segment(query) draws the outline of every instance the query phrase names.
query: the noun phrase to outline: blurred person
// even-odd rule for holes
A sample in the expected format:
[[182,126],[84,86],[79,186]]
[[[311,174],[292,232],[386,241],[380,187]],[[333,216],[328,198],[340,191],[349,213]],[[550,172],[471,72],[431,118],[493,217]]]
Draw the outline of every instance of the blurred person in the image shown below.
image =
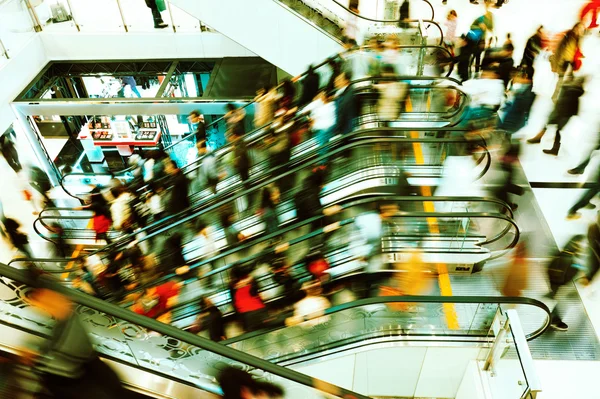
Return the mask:
[[[369,47],[367,50],[368,60],[367,71],[367,75],[375,77],[379,75],[383,57],[383,53],[385,50],[383,42],[374,37],[370,39]],[[337,74],[341,73],[341,71]]]
[[[319,156],[324,156],[327,152],[327,146],[332,137],[333,137],[336,126],[336,106],[332,96],[323,90],[316,95],[314,100],[303,109],[303,112],[309,112],[313,134],[319,146]],[[327,160],[324,159],[319,163],[326,164]]]
[[142,96],[137,88],[137,83],[134,77],[132,76],[124,76],[120,78],[122,79],[121,80],[123,87],[129,86],[132,92],[133,93],[139,98],[143,97]]
[[404,29],[408,29],[411,25],[407,22],[410,18],[410,4],[409,0],[404,0],[400,6],[399,9],[399,26]]
[[169,25],[164,22],[162,18],[161,13],[158,8],[156,0],[145,0],[146,4],[151,10],[154,22],[154,28],[157,29],[163,29],[169,26]]
[[353,131],[354,121],[358,114],[358,102],[354,90],[351,86],[351,75],[347,72],[342,72],[335,78],[336,98],[336,109],[337,113],[336,116],[337,132],[343,136],[344,136]]
[[267,382],[254,380],[248,372],[229,366],[228,366],[217,375],[217,380],[223,392],[223,399],[281,399],[285,396],[282,388],[274,384]]
[[146,288],[133,305],[131,310],[141,315],[156,319],[167,324],[169,324],[171,318],[170,313],[170,309],[177,304],[180,291],[184,284],[183,282],[168,281],[157,286]]
[[279,199],[278,197],[278,193],[275,193],[276,188],[267,186],[263,188],[261,198],[261,203],[258,212],[265,227],[265,235],[269,235],[279,230],[279,222],[276,207]]
[[539,144],[546,131],[548,125],[556,125],[556,132],[553,147],[550,149],[544,149],[543,152],[547,154],[557,156],[560,148],[561,140],[561,131],[567,124],[572,117],[578,114],[579,110],[579,99],[585,92],[584,88],[585,78],[576,78],[572,80],[564,83],[553,111],[545,127],[534,137],[527,140],[528,144]]
[[399,49],[400,47],[398,38],[395,36],[388,36],[384,43],[383,42],[384,49],[381,54],[380,75],[384,74],[384,69],[386,67],[388,75],[390,72],[389,67],[391,67],[391,72],[394,76],[399,72],[398,68],[402,66],[400,60],[401,60],[400,55]]
[[346,19],[346,23],[344,29],[344,35],[347,42],[357,44],[359,43],[359,20],[358,16],[360,13],[358,8],[358,4],[351,4],[349,7],[350,13]]
[[307,271],[311,274],[314,280],[323,281],[327,281],[329,278],[328,270],[330,269],[330,265],[325,256],[319,247],[316,248],[312,248],[306,256],[304,260],[306,267]]
[[[464,41],[461,48],[458,66],[458,74],[464,82],[470,78],[470,71],[471,59],[473,55],[480,55],[485,47],[485,37],[487,32],[493,31],[494,25],[493,15],[489,9],[487,9],[485,14],[474,20],[468,32],[464,37]],[[478,73],[478,67],[476,71]]]
[[14,172],[18,174],[22,170],[22,166],[19,159],[18,152],[16,148],[14,143],[10,137],[9,133],[0,136],[0,152],[5,159],[8,164]]
[[403,107],[403,103],[406,97],[408,90],[408,85],[404,82],[395,80],[395,73],[391,65],[382,65],[381,75],[382,79],[373,86],[378,90],[379,94],[376,106],[377,111],[380,122],[384,122],[384,126],[389,126],[389,123],[397,120]]
[[330,93],[334,92],[335,88],[335,80],[338,75],[342,72],[343,65],[343,61],[339,59],[335,58],[330,58],[328,61],[328,65],[331,70],[331,74],[327,85],[325,89],[326,92]]
[[207,187],[211,190],[213,194],[217,194],[217,186],[220,179],[217,160],[215,154],[206,147],[206,142],[201,144],[198,150],[200,156],[203,157],[201,164],[198,170],[198,176],[202,186]]
[[[301,189],[294,195],[294,203],[296,210],[296,216],[298,221],[304,221],[319,215],[324,215],[328,217],[342,210],[339,205],[333,205],[325,209],[321,203],[320,195],[321,191],[325,185],[326,172],[324,167],[318,167],[303,181]],[[313,231],[327,224],[326,222],[320,219],[311,223],[310,229]]]
[[[582,272],[581,260],[584,256],[583,246],[586,239],[585,235],[576,235],[568,241],[563,250],[558,250],[552,257],[547,269],[548,276],[550,284],[550,292],[546,295],[550,298],[554,299],[561,288],[571,284],[576,276]],[[562,331],[566,331],[569,327],[562,319],[565,313],[567,303],[562,301],[558,301],[552,312],[551,326],[555,329]],[[587,284],[589,280],[585,278],[582,283]]]
[[122,186],[118,186],[110,189],[111,194],[114,199],[110,206],[111,219],[113,222],[113,228],[118,231],[129,233],[133,232],[133,227],[135,223],[135,216],[132,209],[133,195],[130,193]]
[[306,75],[302,78],[301,82],[302,86],[302,92],[301,97],[298,103],[299,106],[302,107],[308,104],[313,101],[319,91],[320,81],[320,76],[316,73],[313,65],[310,65]]
[[529,38],[526,43],[525,48],[520,66],[525,69],[529,79],[533,80],[534,72],[535,74],[534,66],[534,62],[537,56],[542,52],[543,48],[543,26],[540,26],[536,31],[534,35]]
[[247,267],[238,265],[231,269],[232,279],[229,286],[230,296],[232,299],[233,306],[236,312],[240,317],[243,327],[246,332],[250,332],[262,327],[264,321],[267,317],[267,313],[266,306],[260,294],[257,282],[251,275]]
[[514,48],[512,43],[505,44],[502,49],[498,54],[492,61],[498,63],[497,70],[498,77],[503,81],[505,90],[507,88],[510,81],[514,66],[514,58],[513,60]]
[[75,265],[77,276],[73,281],[74,287],[82,290],[82,291],[94,296],[103,298],[103,291],[101,287],[93,273],[87,267],[85,258],[79,258],[75,261]]
[[450,10],[447,15],[446,20],[444,24],[446,29],[445,33],[444,38],[447,44],[453,46],[457,38],[456,34],[457,24],[457,18],[458,18],[456,10]]
[[595,208],[595,205],[589,202],[600,192],[600,173],[596,172],[595,180],[590,188],[585,191],[576,202],[569,210],[567,215],[567,219],[571,220],[575,220],[581,218],[581,215],[578,211],[583,208]]
[[147,205],[150,211],[151,215],[152,222],[156,222],[162,219],[166,216],[166,203],[165,192],[163,187],[159,185],[155,185],[148,194],[146,198]]
[[565,75],[570,71],[572,72],[577,70],[576,62],[580,46],[580,42],[585,32],[585,28],[581,22],[579,22],[570,30],[565,33],[559,43],[557,48],[554,53],[550,58],[551,67],[553,72],[557,73],[559,77],[554,94],[552,98],[556,101],[560,96]]
[[20,223],[14,219],[10,218],[6,218],[3,223],[4,225],[5,233],[9,243],[13,248],[17,250],[23,255],[27,258],[34,258],[27,234],[22,231]]
[[508,94],[507,100],[503,109],[503,116],[498,128],[505,130],[510,134],[516,133],[527,124],[532,106],[537,95],[533,92],[533,84],[530,73],[523,69],[513,71],[512,85]]
[[[291,159],[292,145],[290,135],[294,125],[293,121],[286,121],[284,112],[279,111],[277,122],[272,125],[271,133],[266,137],[265,142],[268,146],[267,150],[269,157],[270,168],[272,171],[272,176],[276,176],[287,171],[287,165]],[[277,183],[283,193],[294,186],[294,176],[289,176],[284,179],[280,179]]]
[[600,8],[600,0],[590,0],[582,9],[580,13],[580,20],[583,21],[587,15],[591,13],[591,20],[588,29],[593,29],[599,26],[597,21],[598,17],[598,11]]
[[523,188],[514,183],[515,172],[517,171],[519,166],[518,159],[520,151],[520,144],[517,142],[511,144],[509,148],[500,159],[499,168],[503,175],[501,180],[497,186],[492,190],[497,198],[503,201],[511,207],[514,212],[517,209],[518,205],[510,200],[509,194],[513,194],[518,196],[522,196],[524,192]]
[[194,137],[196,146],[199,147],[207,140],[206,127],[204,115],[200,113],[201,112],[197,110],[193,110],[188,116],[188,120],[191,124],[195,124],[196,126],[194,133]]
[[504,284],[501,290],[502,295],[512,297],[518,297],[523,295],[523,291],[528,288],[529,269],[527,239],[523,236],[516,246],[511,260],[509,266]]
[[305,294],[301,291],[301,284],[292,274],[287,259],[284,257],[277,257],[271,264],[272,277],[275,283],[279,285],[283,290],[282,295],[284,303],[284,306],[288,306],[292,305],[304,297]]
[[179,214],[188,210],[191,205],[188,195],[189,187],[189,182],[187,178],[180,169],[175,161],[171,159],[167,159],[165,162],[165,172],[170,176],[169,181],[171,185],[169,202],[167,207],[168,211],[171,215]]
[[471,123],[478,120],[483,122],[487,125],[492,124],[497,119],[497,112],[504,98],[505,89],[503,81],[499,78],[495,68],[491,65],[486,65],[483,69],[480,78],[470,79],[463,83],[463,90],[471,96],[467,120]]
[[30,186],[34,188],[37,192],[41,194],[44,200],[43,207],[55,207],[54,203],[49,196],[48,192],[52,189],[52,185],[50,180],[46,173],[43,170],[36,166],[30,166],[29,181]]
[[240,137],[244,136],[246,132],[245,122],[246,114],[245,110],[243,108],[239,108],[233,103],[228,103],[226,106],[226,113],[224,116],[225,122],[226,120],[227,131],[230,136],[233,133]]
[[280,90],[281,88],[281,94],[279,98],[278,105],[278,110],[282,110],[288,111],[294,107],[294,101],[296,93],[296,90],[291,80],[289,79],[284,79],[281,83]]
[[240,136],[235,133],[233,133],[231,137],[231,142],[233,146],[233,165],[238,173],[242,182],[244,189],[249,190],[250,186],[248,182],[249,178],[249,172],[251,165],[250,156],[249,158],[248,149],[245,140]]
[[184,276],[184,280],[192,275],[187,273],[187,262],[184,256],[183,234],[179,232],[175,232],[168,237],[164,242],[162,250],[160,254],[159,270],[162,275],[167,275],[173,273]]
[[321,282],[318,280],[313,280],[303,284],[302,289],[305,293],[305,297],[294,304],[294,313],[292,317],[287,318],[285,322],[287,326],[302,324],[307,327],[313,327],[320,324],[326,323],[330,320],[330,316],[325,316],[325,311],[332,306],[330,301],[322,295],[322,291]]
[[207,297],[205,296],[200,298],[200,307],[201,309],[194,323],[190,329],[190,332],[197,334],[203,330],[208,330],[210,339],[215,342],[219,342],[227,339],[225,332],[224,322],[222,313],[214,303]]
[[[198,220],[196,223],[196,229],[197,233],[196,237],[196,241],[200,250],[199,261],[202,262],[209,260],[219,254],[214,238],[214,229],[203,220]],[[217,265],[210,262],[208,262],[198,269],[198,277],[203,277],[215,269]],[[216,280],[216,276],[211,276],[206,286],[212,287]]]
[[106,200],[99,187],[95,186],[91,191],[88,201],[89,203],[80,207],[73,208],[79,210],[89,210],[93,212],[92,223],[92,227],[95,232],[95,240],[104,239],[109,244],[112,242],[108,236],[108,232],[113,223],[110,208],[110,206]]
[[247,238],[234,226],[235,215],[231,208],[228,208],[220,212],[220,218],[221,226],[224,231],[227,244],[230,248],[240,243]]
[[278,96],[275,88],[268,85],[256,91],[254,125],[257,128],[264,126],[272,122],[275,116],[277,109],[277,104]]
[[83,392],[86,398],[93,399],[99,399],[130,398],[129,392],[122,387],[119,377],[98,356],[79,316],[75,305],[65,296],[53,290],[55,282],[44,281],[47,287],[33,289],[28,293],[27,300],[30,304],[51,316],[56,322],[53,326],[50,338],[42,344],[41,349],[29,353],[28,357],[41,379],[43,387],[54,397],[62,399],[80,399]]

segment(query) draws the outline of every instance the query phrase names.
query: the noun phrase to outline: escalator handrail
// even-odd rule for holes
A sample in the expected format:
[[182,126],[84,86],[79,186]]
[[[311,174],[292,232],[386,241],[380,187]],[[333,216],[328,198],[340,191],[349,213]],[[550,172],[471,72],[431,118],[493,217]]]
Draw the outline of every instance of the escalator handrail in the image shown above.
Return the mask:
[[[395,296],[373,297],[361,299],[334,306],[325,310],[324,315],[332,315],[347,310],[370,305],[383,305],[397,303],[432,303],[455,304],[485,304],[512,305],[520,305],[533,306],[543,310],[546,314],[546,323],[525,337],[530,341],[540,336],[547,331],[551,323],[551,312],[547,305],[540,301],[529,297],[500,296],[408,296]],[[287,328],[287,326],[280,326],[267,329],[262,329],[223,341],[222,344],[228,345],[264,334]]]
[[[352,207],[365,204],[371,201],[399,201],[422,202],[426,201],[435,202],[483,202],[496,203],[502,211],[503,208],[511,219],[514,217],[513,212],[509,205],[505,202],[499,199],[491,197],[461,197],[447,196],[433,197],[411,196],[400,196],[387,193],[370,193],[366,194],[357,194],[335,203],[342,206],[342,211]],[[60,262],[69,263],[81,258],[82,256],[74,258],[14,258],[7,264],[10,265],[14,262]],[[326,216],[319,215],[302,222],[296,226],[287,226],[278,230],[274,236],[285,234],[288,230],[292,230],[318,220]],[[230,248],[236,250],[247,249],[246,247],[240,245]],[[255,245],[262,241],[254,240],[253,242],[243,244],[246,245]],[[209,259],[212,261],[216,261],[219,255]],[[432,217],[437,214],[437,212],[427,213]],[[225,253],[225,255],[230,255],[230,253]],[[475,215],[473,212],[469,215]],[[501,210],[499,213],[504,214]],[[90,218],[80,217],[86,219]]]
[[[116,318],[147,329],[168,337],[174,338],[185,343],[219,355],[229,359],[249,366],[253,368],[261,369],[279,377],[322,391],[337,397],[349,397],[353,396],[358,399],[371,399],[368,397],[300,373],[294,370],[277,365],[265,360],[214,342],[144,316],[139,315],[131,311],[57,284],[51,279],[41,276],[42,283],[50,284],[54,290],[68,297],[75,303],[95,310]],[[38,281],[34,281],[22,271],[0,263],[0,275],[31,287],[40,285]]]
[[[137,234],[156,228],[157,230],[146,235],[142,240],[146,240],[160,234],[173,227],[189,221],[197,217],[202,213],[212,211],[237,199],[241,198],[283,178],[290,176],[306,168],[305,162],[277,176],[272,176],[252,187],[239,189],[234,196],[220,199],[216,203],[200,209],[200,205],[193,211],[193,206],[177,214],[166,217],[155,223],[145,227],[133,233],[121,237],[116,241],[104,247],[92,252],[88,255],[92,255],[110,248],[115,248],[135,238]],[[357,141],[335,149],[323,155],[313,154],[307,157],[306,161],[311,160],[314,162],[327,160],[329,157],[341,154],[354,148],[362,145],[395,142],[393,143],[412,142],[431,142],[435,143],[446,142],[465,142],[464,138],[433,139],[423,138],[392,138],[387,138]],[[39,236],[49,241],[39,230],[34,221],[34,229]],[[169,222],[173,222],[168,226],[164,226]]]
[[[397,196],[386,193],[377,194],[375,193],[360,194],[341,200],[337,204],[342,206],[342,211],[350,208],[356,206],[364,205],[372,202],[408,201],[413,202],[465,202],[496,203],[499,207],[507,212],[509,220],[514,217],[512,210],[508,204],[503,201],[496,198],[486,197],[451,197],[447,196],[441,197]],[[318,215],[303,221],[294,223],[290,225],[286,226],[271,234],[255,240],[231,247],[209,259],[202,261],[199,265],[215,262],[220,259],[241,250],[245,250],[255,245],[286,233],[319,220],[325,217],[324,215]],[[20,262],[46,262],[69,263],[86,256],[80,256],[73,258],[14,258],[7,265]],[[417,212],[403,212],[402,217],[423,217],[423,215],[429,215],[426,217],[447,217],[449,214],[456,215],[460,214],[453,212],[447,213],[435,212],[422,212],[417,216]],[[476,218],[483,213],[475,213],[471,212],[467,213],[462,212],[460,218],[467,214],[472,218]],[[207,273],[206,276],[210,276],[226,269],[220,268]],[[298,240],[298,242],[307,238],[303,236],[290,241]],[[320,234],[322,229],[318,229],[313,232]],[[260,252],[261,256],[270,251],[267,249],[265,253]],[[172,278],[176,275],[169,275],[164,277]],[[62,273],[66,270],[62,270],[55,273]],[[499,214],[504,214],[500,210]],[[491,213],[485,212],[486,215]],[[156,285],[156,281],[152,283]]]
[[[397,25],[401,22],[422,22],[436,25],[439,31],[441,36],[439,45],[443,44],[443,31],[437,22],[434,21],[435,15],[435,11],[429,0],[422,0],[428,4],[431,9],[432,13],[431,19],[427,20],[423,19],[408,19],[400,21],[399,19],[385,20],[377,19],[364,16],[353,11],[336,0],[330,0],[334,3],[348,13],[353,15],[359,19],[370,22],[386,24],[392,24]],[[330,33],[325,31],[315,23],[284,4],[281,4],[281,0],[274,0],[279,4],[303,19],[307,20],[310,24],[323,32],[335,41],[341,44],[342,42],[340,38],[335,37]],[[305,5],[309,8],[315,9],[309,5]],[[343,29],[343,27],[338,26],[338,28]],[[337,25],[333,20],[332,22]]]

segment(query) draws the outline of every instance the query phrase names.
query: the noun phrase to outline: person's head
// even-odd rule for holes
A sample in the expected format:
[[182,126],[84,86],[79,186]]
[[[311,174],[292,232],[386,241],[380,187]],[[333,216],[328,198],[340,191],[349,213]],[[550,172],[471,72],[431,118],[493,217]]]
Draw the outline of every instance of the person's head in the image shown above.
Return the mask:
[[221,371],[217,378],[217,380],[223,392],[223,399],[249,399],[254,395],[255,383],[250,374],[242,370],[232,367],[227,367]]
[[544,31],[544,26],[542,25],[540,25],[537,29],[535,34],[538,35],[543,35]]
[[323,167],[318,167],[313,170],[312,174],[308,177],[307,182],[311,185],[316,187],[323,188],[325,184],[326,172],[325,168]]
[[271,208],[271,209],[275,207],[275,205],[272,199],[272,195],[271,191],[273,191],[268,187],[264,187],[262,191],[261,198],[261,208],[265,209],[266,208]]
[[503,46],[503,55],[506,57],[512,57],[512,56],[514,52],[514,45],[510,42]]
[[206,235],[208,234],[208,225],[204,220],[200,219],[196,221],[196,230],[199,234]]
[[316,279],[314,279],[303,284],[302,288],[306,293],[307,296],[317,296],[321,295],[322,291],[322,287],[320,281]]
[[226,104],[226,109],[227,113],[232,113],[236,111],[237,109],[236,105],[234,103],[230,102]]
[[280,386],[273,384],[269,382],[261,381],[255,381],[254,389],[253,390],[254,398],[259,399],[283,399],[284,395],[284,390]]
[[116,199],[117,198],[126,192],[126,189],[122,186],[114,186],[116,187],[112,187],[110,190],[112,197]]
[[391,78],[395,76],[395,71],[393,66],[388,64],[386,64],[381,67],[381,73],[382,77],[387,78]]
[[573,26],[572,31],[576,36],[581,37],[585,32],[585,27],[583,23],[582,22],[578,22]]
[[449,20],[453,20],[457,19],[457,12],[454,10],[450,10],[447,16],[448,21]]
[[511,33],[507,33],[506,38],[507,41],[510,41],[511,39]]
[[188,119],[190,123],[195,123],[204,122],[204,115],[199,112],[198,110],[194,110],[189,114]]
[[165,167],[165,172],[168,174],[172,175],[176,174],[179,170],[179,169],[175,160],[171,159],[166,159],[164,163]]
[[344,88],[348,86],[350,82],[350,78],[348,73],[344,71],[344,72],[339,73],[336,77],[334,81],[334,84],[336,89],[340,89]]

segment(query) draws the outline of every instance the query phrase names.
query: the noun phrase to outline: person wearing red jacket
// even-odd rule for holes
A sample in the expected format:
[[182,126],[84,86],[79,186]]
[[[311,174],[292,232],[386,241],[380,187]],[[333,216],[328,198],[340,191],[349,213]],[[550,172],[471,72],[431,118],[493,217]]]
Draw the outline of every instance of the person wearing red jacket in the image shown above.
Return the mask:
[[590,0],[582,9],[580,14],[580,18],[581,22],[591,12],[592,16],[590,24],[587,29],[592,29],[598,27],[599,25],[597,21],[598,13],[598,9],[600,9],[600,0]]

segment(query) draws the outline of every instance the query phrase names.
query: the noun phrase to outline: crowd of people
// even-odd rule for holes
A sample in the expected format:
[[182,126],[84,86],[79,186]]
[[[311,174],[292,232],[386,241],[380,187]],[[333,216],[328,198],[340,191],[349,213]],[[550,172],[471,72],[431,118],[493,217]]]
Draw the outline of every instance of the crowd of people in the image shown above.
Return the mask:
[[[329,59],[327,76],[311,66],[303,76],[285,80],[278,86],[260,87],[254,100],[254,121],[250,121],[245,109],[230,102],[223,118],[230,150],[223,156],[207,137],[208,127],[201,112],[193,110],[187,118],[195,130],[186,138],[198,155],[193,173],[162,149],[130,156],[133,178],[126,182],[114,179],[108,188],[93,186],[85,203],[76,209],[90,211],[95,239],[109,245],[94,257],[78,257],[71,273],[73,287],[103,299],[126,304],[136,313],[167,323],[173,322],[171,310],[179,304],[181,295],[189,281],[201,280],[203,294],[197,300],[200,310],[187,329],[195,334],[205,330],[212,341],[220,342],[232,337],[228,329],[230,320],[237,320],[245,332],[274,327],[302,325],[309,327],[329,321],[328,311],[339,288],[329,275],[331,265],[321,243],[302,256],[305,273],[299,278],[286,255],[287,245],[281,235],[278,208],[282,194],[293,200],[298,222],[319,216],[310,226],[311,231],[331,225],[340,206],[324,207],[320,197],[332,167],[328,155],[333,137],[345,138],[355,129],[362,103],[352,82],[356,65],[342,56]],[[527,41],[519,65],[514,64],[514,45],[509,34],[501,46],[491,47],[494,18],[489,9],[472,23],[465,35],[457,35],[457,11],[449,11],[446,23],[446,47],[452,56],[439,65],[438,73],[454,67],[470,100],[462,122],[468,142],[482,136],[491,144],[497,144],[497,165],[503,177],[490,191],[516,211],[523,189],[513,182],[521,144],[511,136],[526,126],[536,97],[533,87],[536,64],[539,55],[551,53],[550,63],[559,80],[554,91],[556,102],[546,125],[557,125],[553,147],[542,152],[555,156],[560,152],[561,131],[579,111],[579,99],[584,95],[588,77],[577,74],[582,62],[581,43],[586,31],[582,22],[560,35],[554,48],[542,26]],[[375,39],[362,49],[369,55],[365,74],[378,78],[373,85],[378,126],[389,127],[408,110],[410,84],[396,78],[402,74],[398,38],[390,37],[383,41]],[[59,397],[75,397],[64,385],[65,378],[74,378],[88,385],[93,379],[83,378],[90,373],[104,374],[109,382],[90,397],[104,398],[122,394],[117,379],[101,365],[84,336],[70,304],[46,290],[36,292],[51,297],[44,307],[78,339],[81,361],[71,370],[56,370],[57,365],[42,365],[48,388]],[[257,262],[232,265],[224,285],[213,271],[225,265],[222,260],[214,260],[218,254],[256,239],[235,228],[238,216],[230,205],[220,208],[216,219],[193,218],[200,202],[218,198],[221,193],[246,192],[247,209],[259,217],[271,251]],[[586,283],[592,280],[600,267],[600,221],[591,224],[587,236],[575,236],[562,251],[555,253],[548,267],[552,296],[582,273]],[[270,174],[274,179],[289,171],[294,147],[313,137],[322,161],[298,183],[294,175],[283,177],[255,192],[254,152],[261,152],[268,161]],[[375,273],[365,275],[362,295],[416,295],[427,290],[428,281],[421,271],[422,262],[416,250],[405,265],[406,278],[392,287],[379,287]],[[250,375],[236,369],[226,369],[219,378],[225,398],[283,398],[281,387],[252,379]],[[360,257],[367,264],[379,255],[382,226],[399,209],[379,204],[377,213],[356,221],[365,225],[363,239],[372,248]],[[0,219],[6,239],[24,257],[35,258],[27,238],[18,221],[5,216],[0,205]],[[52,208],[49,179],[40,168],[30,167],[30,186],[41,195],[45,207]],[[254,272],[259,264],[268,264],[270,276],[281,291],[275,302],[265,297]],[[23,169],[10,137],[0,137],[0,152],[16,174]],[[598,180],[569,211],[568,217],[574,220],[600,189]],[[50,228],[62,258],[68,256],[69,249],[59,224]],[[553,312],[552,327],[566,331],[564,303],[559,302]],[[214,302],[214,294],[226,288],[234,314],[229,314]],[[509,276],[501,292],[506,295],[521,295],[524,289]],[[519,244],[512,262],[517,268],[527,258],[527,242]],[[168,236],[146,237],[173,222],[186,219],[179,228],[170,230]],[[192,240],[200,250],[193,268],[184,248]],[[257,145],[249,145],[247,135],[253,128],[265,131]],[[346,26],[347,44],[357,46],[356,26]],[[592,153],[568,173],[582,174],[590,162]],[[587,267],[581,266],[585,243],[592,251]],[[206,194],[196,204],[190,196],[199,186]],[[459,155],[470,157],[477,146],[466,144]],[[545,128],[525,143],[538,144],[546,132]],[[223,229],[226,245],[218,245],[215,231]],[[164,25],[152,6],[157,27]],[[64,347],[51,347],[56,353],[66,353]],[[453,106],[457,99],[447,98],[446,105]],[[239,177],[240,184],[231,183],[230,176]],[[358,15],[358,3],[352,8]]]

